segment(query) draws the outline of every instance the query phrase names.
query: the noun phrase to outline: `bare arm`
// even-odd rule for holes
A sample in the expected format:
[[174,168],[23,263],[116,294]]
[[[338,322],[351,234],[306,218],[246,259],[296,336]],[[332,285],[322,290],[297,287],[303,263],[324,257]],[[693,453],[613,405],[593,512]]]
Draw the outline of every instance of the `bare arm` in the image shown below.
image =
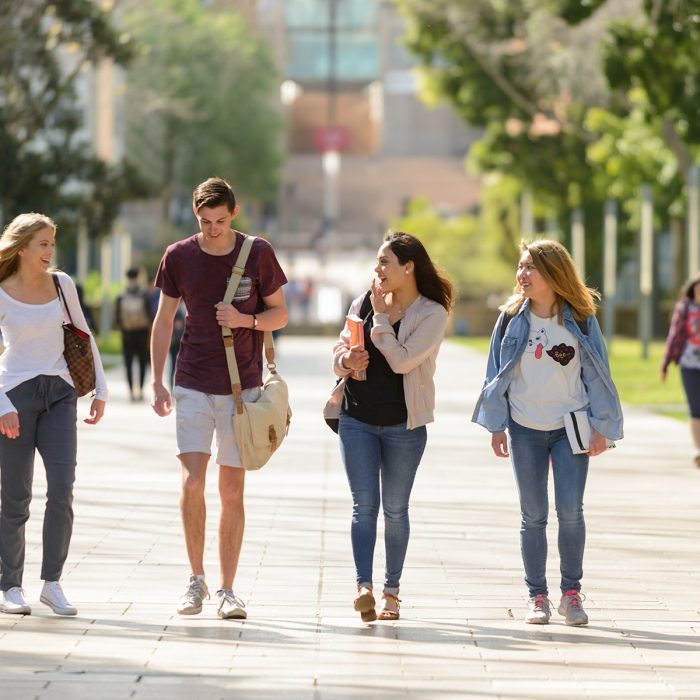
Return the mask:
[[[285,297],[281,287],[272,294],[263,298],[265,305],[265,310],[255,315],[257,319],[257,330],[264,331],[271,331],[283,328],[287,325],[288,315]],[[236,328],[254,328],[254,321],[253,314],[243,314],[232,305],[221,302],[216,305],[216,316],[218,324],[223,327]]]
[[153,392],[152,407],[159,416],[168,416],[172,410],[172,400],[169,392],[163,383],[163,373],[165,364],[169,351],[174,319],[180,300],[179,298],[170,297],[161,293],[158,307],[151,333],[151,353],[152,387]]

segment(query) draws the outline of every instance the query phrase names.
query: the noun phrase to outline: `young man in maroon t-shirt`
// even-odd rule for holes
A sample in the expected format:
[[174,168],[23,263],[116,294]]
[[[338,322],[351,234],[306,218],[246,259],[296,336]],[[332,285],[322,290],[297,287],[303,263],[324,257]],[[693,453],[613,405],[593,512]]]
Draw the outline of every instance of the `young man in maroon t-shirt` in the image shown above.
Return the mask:
[[[200,227],[199,233],[170,245],[161,260],[155,283],[161,292],[151,338],[153,408],[159,416],[168,416],[175,402],[178,456],[182,466],[181,512],[191,573],[188,585],[178,607],[179,614],[201,613],[203,599],[208,596],[203,563],[206,509],[204,492],[206,470],[211,454],[212,437],[216,436],[216,462],[219,466],[219,489],[221,501],[220,542],[221,587],[218,591],[218,618],[246,619],[244,603],[232,591],[244,532],[244,474],[232,426],[233,400],[221,329],[222,325],[233,329],[236,357],[245,401],[259,397],[262,374],[263,331],[282,329],[287,324],[287,310],[282,287],[287,281],[270,244],[261,237],[255,240],[232,304],[222,304],[231,272],[245,236],[230,227],[239,210],[231,186],[221,178],[210,178],[193,191],[193,208]],[[172,334],[174,320],[181,298],[186,308],[185,327],[178,356],[172,397],[163,382],[163,373]]]

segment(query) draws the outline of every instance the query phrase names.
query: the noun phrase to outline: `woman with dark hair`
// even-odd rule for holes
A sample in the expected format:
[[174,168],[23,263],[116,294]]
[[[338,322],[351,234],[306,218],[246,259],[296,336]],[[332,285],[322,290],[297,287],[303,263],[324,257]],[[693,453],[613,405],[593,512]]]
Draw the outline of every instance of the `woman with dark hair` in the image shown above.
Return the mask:
[[[339,420],[340,449],[353,499],[351,538],[356,570],[357,593],[353,606],[365,623],[377,619],[373,589],[372,568],[380,503],[384,511],[386,563],[380,620],[399,619],[399,586],[410,534],[408,510],[412,485],[426,445],[426,424],[432,422],[435,399],[434,381],[435,362],[444,334],[454,295],[453,287],[447,278],[438,271],[420,241],[407,233],[389,232],[378,252],[374,279],[370,290],[352,302],[348,313],[359,315],[363,319],[365,346],[353,345],[347,322],[333,350],[333,370],[341,379],[334,393],[342,392]],[[352,372],[366,370],[366,380],[356,380],[350,376]]]
[[661,368],[661,380],[666,381],[668,365],[673,361],[679,365],[683,384],[689,408],[691,433],[695,449],[694,464],[700,468],[700,272],[683,284],[679,300],[675,306],[666,343],[666,350]]

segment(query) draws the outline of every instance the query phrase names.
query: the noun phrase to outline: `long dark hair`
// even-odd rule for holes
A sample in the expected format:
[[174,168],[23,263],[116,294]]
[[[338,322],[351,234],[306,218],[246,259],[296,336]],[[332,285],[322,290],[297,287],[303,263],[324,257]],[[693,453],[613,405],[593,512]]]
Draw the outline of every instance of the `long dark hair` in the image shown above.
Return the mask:
[[417,287],[420,294],[440,304],[449,312],[454,304],[455,290],[451,282],[445,274],[436,268],[423,245],[417,238],[410,234],[398,231],[388,231],[384,238],[401,265],[405,265],[411,260],[414,264],[414,271]]
[[695,287],[700,281],[700,271],[684,283],[683,287],[681,288],[680,297],[682,299],[688,297],[692,302],[694,299],[694,293]]

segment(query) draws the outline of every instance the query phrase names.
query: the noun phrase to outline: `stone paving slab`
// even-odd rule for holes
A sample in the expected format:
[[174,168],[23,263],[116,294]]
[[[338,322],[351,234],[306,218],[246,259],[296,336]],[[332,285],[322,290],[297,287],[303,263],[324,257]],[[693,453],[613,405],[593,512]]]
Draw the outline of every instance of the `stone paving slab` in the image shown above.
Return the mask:
[[[687,425],[637,409],[626,409],[626,436],[616,449],[592,461],[586,503],[588,533],[584,585],[591,625],[568,629],[556,612],[549,626],[524,625],[525,597],[519,551],[517,498],[509,463],[491,456],[487,432],[468,422],[483,377],[484,357],[448,342],[438,362],[438,410],[411,500],[412,537],[402,584],[402,620],[363,625],[352,609],[353,571],[349,539],[350,500],[335,438],[319,417],[332,383],[328,359],[331,339],[282,337],[278,350],[280,370],[290,384],[294,416],[290,438],[268,467],[247,476],[247,530],[235,591],[247,602],[250,618],[245,623],[217,620],[212,601],[198,617],[179,617],[173,609],[188,577],[178,509],[179,469],[174,454],[174,419],[159,419],[146,404],[128,404],[120,368],[109,372],[112,395],[105,420],[97,428],[81,425],[74,540],[64,576],[65,589],[80,609],[77,618],[59,618],[38,602],[44,479],[38,462],[33,513],[27,527],[28,547],[24,585],[33,608],[32,616],[0,616],[0,699],[5,700],[160,699],[315,700],[448,700],[459,698],[700,698],[700,520],[697,516],[700,471],[691,465]],[[216,469],[211,469],[207,486],[209,501],[206,556],[210,589],[217,586]],[[549,583],[556,591],[558,560],[550,550]],[[549,527],[550,549],[556,540],[555,515]],[[381,527],[375,566],[382,571]]]

